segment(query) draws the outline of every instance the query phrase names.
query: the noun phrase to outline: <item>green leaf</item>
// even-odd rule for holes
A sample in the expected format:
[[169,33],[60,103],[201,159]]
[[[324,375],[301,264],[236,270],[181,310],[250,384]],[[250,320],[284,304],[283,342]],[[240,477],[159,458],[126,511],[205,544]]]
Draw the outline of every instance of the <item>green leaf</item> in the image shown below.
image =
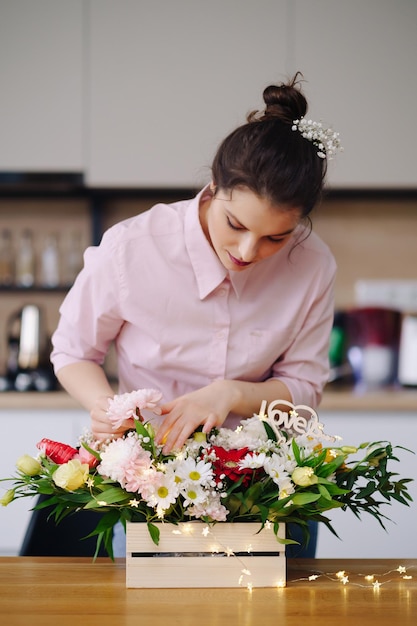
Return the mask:
[[84,508],[89,509],[99,508],[102,505],[97,502],[102,502],[106,504],[112,504],[119,503],[124,501],[128,501],[128,495],[123,489],[116,487],[109,487],[97,496],[96,499],[92,500],[90,495],[90,502],[88,502]]
[[278,441],[277,440],[276,435],[273,429],[268,422],[264,421],[262,421],[263,425],[267,435],[268,439],[274,442]]
[[343,455],[337,455],[330,463],[325,463],[318,468],[317,468],[315,472],[317,476],[325,477],[329,476],[337,471],[344,462],[346,457]]
[[100,461],[101,459],[100,453],[90,447],[85,441],[81,442],[82,447],[84,448],[93,456],[98,460]]
[[151,523],[152,522],[148,522],[147,525],[152,541],[157,545],[159,545],[160,534],[160,530],[156,525]]
[[315,502],[321,497],[320,494],[305,492],[303,493],[299,493],[294,495],[292,495],[291,500],[295,506],[303,506],[303,505]]
[[136,419],[134,420],[135,424],[136,433],[140,436],[147,438],[151,438],[148,431],[143,423],[139,420]]
[[318,485],[318,489],[320,493],[321,496],[327,500],[331,501],[332,499],[332,498],[328,490],[324,485],[319,483]]

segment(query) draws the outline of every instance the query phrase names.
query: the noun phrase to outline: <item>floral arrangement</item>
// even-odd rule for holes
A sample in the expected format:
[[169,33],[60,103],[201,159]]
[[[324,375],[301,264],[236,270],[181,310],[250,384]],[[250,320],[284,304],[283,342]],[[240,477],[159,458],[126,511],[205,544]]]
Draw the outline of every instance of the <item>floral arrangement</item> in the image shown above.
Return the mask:
[[[150,421],[144,422],[141,412],[146,409],[155,410],[161,396],[157,390],[141,389],[128,394],[116,395],[109,403],[108,415],[115,428],[127,418],[133,418],[134,427],[121,437],[102,442],[95,441],[88,432],[75,447],[45,439],[36,444],[40,451],[37,457],[25,455],[18,459],[16,476],[5,479],[14,483],[0,501],[4,506],[18,498],[42,494],[47,497],[37,508],[49,507],[57,523],[68,514],[84,510],[98,511],[103,514],[93,534],[97,536],[97,553],[102,542],[112,558],[112,530],[117,522],[137,521],[146,522],[154,543],[159,542],[158,520],[176,524],[183,521],[201,520],[208,524],[227,522],[259,522],[260,528],[272,524],[277,535],[280,522],[300,525],[308,542],[308,521],[322,522],[336,534],[324,512],[334,508],[350,509],[358,518],[364,511],[374,516],[383,527],[384,516],[380,507],[395,500],[407,505],[411,499],[406,486],[411,479],[401,479],[389,469],[389,462],[398,460],[390,442],[363,443],[357,447],[337,446],[338,438],[326,435],[316,413],[308,407],[277,401],[268,406],[263,402],[259,414],[245,420],[234,430],[225,428],[213,429],[208,435],[196,431],[180,451],[164,455],[162,446],[155,443],[155,430]],[[361,460],[349,460],[360,451]],[[285,543],[294,543],[291,539],[279,540]]]

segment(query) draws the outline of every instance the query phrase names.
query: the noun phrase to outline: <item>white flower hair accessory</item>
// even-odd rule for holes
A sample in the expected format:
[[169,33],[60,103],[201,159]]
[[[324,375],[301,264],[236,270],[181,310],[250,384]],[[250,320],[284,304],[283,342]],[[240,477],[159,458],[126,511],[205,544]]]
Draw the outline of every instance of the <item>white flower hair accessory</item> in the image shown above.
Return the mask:
[[325,128],[321,122],[316,122],[312,120],[302,117],[293,121],[292,130],[294,131],[298,130],[304,138],[310,141],[318,148],[317,155],[321,158],[331,160],[335,154],[337,150],[343,150],[340,141],[340,134],[329,128]]

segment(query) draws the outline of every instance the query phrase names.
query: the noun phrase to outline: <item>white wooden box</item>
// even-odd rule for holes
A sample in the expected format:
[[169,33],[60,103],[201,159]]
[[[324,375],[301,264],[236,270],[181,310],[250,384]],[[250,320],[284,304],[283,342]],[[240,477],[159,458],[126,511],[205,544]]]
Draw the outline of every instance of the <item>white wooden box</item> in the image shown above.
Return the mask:
[[[286,569],[285,546],[278,541],[272,528],[265,528],[259,532],[260,523],[229,523],[221,522],[211,526],[199,521],[178,524],[159,523],[160,533],[159,545],[153,544],[146,523],[127,523],[126,534],[126,587],[131,588],[148,588],[265,587],[286,586]],[[285,524],[280,524],[278,537],[285,538]]]

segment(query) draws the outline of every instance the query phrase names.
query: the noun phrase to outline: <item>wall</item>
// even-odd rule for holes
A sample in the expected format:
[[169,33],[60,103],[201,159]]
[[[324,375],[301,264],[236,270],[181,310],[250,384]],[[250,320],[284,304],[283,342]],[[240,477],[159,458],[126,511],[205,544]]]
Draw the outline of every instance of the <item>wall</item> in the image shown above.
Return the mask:
[[314,229],[330,247],[338,264],[338,275],[336,285],[336,306],[340,308],[349,308],[354,302],[355,295],[354,286],[358,279],[417,279],[417,248],[416,244],[417,226],[417,193],[413,197],[403,198],[392,195],[387,197],[382,194],[378,197],[368,198],[359,194],[343,199],[331,199],[326,201],[318,208],[313,216]]
[[343,438],[341,445],[349,445],[356,446],[363,442],[389,441],[395,446],[404,446],[412,451],[397,449],[396,453],[400,462],[393,462],[388,467],[390,471],[398,473],[398,478],[411,478],[414,482],[409,483],[408,488],[413,500],[409,507],[393,500],[389,505],[383,506],[381,510],[388,519],[383,521],[386,531],[371,514],[364,513],[359,521],[350,511],[334,510],[327,514],[339,537],[335,537],[325,526],[319,528],[316,558],[417,558],[417,545],[414,540],[416,520],[417,492],[415,461],[417,434],[417,426],[415,412],[405,412],[393,413],[386,411],[353,412],[349,411],[332,412],[322,411],[319,419],[324,425],[325,432],[332,435],[338,435]]

